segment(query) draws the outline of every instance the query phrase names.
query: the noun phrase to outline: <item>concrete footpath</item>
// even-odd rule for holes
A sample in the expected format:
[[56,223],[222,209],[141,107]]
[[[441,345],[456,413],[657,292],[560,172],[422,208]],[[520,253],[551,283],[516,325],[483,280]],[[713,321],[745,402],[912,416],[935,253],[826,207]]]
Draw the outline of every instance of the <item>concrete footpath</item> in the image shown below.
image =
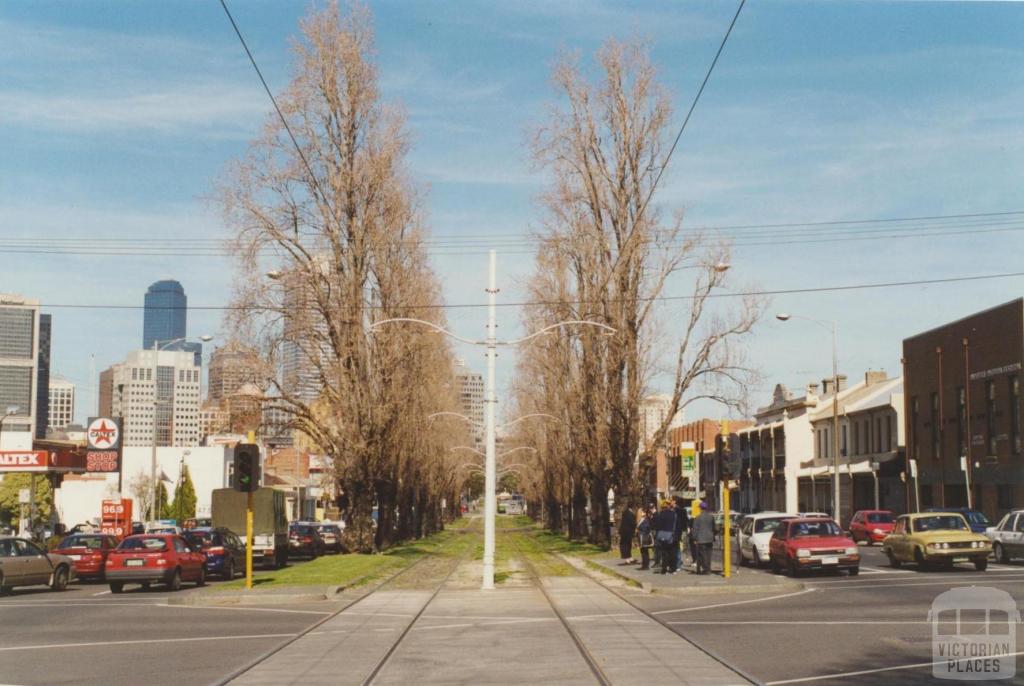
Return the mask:
[[[526,683],[593,684],[597,680],[545,597],[537,587],[499,588],[493,591],[445,590],[438,595],[399,644],[374,680],[374,684],[522,684]],[[587,577],[551,577],[543,580],[550,596],[597,664],[613,684],[747,684],[747,680]],[[238,684],[362,684],[430,597],[428,591],[379,591],[299,638],[232,682]]]
[[696,575],[694,566],[685,559],[683,567],[674,574],[661,574],[654,570],[641,570],[639,565],[623,565],[618,557],[598,558],[590,560],[613,575],[639,584],[646,592],[671,595],[688,595],[730,593],[761,593],[803,589],[803,584],[786,576],[776,575],[767,570],[732,565],[730,578],[726,579],[722,572],[721,550],[715,550],[712,562],[712,573],[705,575]]

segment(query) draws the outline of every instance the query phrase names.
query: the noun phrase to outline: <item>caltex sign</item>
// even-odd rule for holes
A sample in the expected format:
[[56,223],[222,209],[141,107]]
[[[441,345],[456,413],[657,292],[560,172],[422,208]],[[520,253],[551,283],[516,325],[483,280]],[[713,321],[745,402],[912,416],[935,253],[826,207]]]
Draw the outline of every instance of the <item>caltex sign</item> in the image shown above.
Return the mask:
[[49,453],[45,451],[1,451],[0,456],[0,472],[44,472],[49,470]]
[[98,417],[90,419],[87,431],[87,441],[86,472],[116,472],[120,471],[121,445],[121,418]]

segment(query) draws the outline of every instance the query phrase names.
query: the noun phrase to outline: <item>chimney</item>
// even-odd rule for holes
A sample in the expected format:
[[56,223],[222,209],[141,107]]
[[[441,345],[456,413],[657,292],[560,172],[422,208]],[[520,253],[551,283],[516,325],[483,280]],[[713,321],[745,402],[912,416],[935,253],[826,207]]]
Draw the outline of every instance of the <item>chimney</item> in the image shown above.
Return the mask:
[[[833,380],[831,377],[822,380],[823,395],[828,395],[832,393],[833,389]],[[847,385],[846,383],[847,379],[846,375],[840,374],[837,377],[839,390],[842,391],[846,389]]]
[[887,380],[887,374],[885,370],[878,370],[876,371],[867,371],[865,374],[865,384],[869,386],[882,382]]
[[818,384],[814,383],[808,383],[806,390],[806,395],[808,396],[817,395],[818,389]]

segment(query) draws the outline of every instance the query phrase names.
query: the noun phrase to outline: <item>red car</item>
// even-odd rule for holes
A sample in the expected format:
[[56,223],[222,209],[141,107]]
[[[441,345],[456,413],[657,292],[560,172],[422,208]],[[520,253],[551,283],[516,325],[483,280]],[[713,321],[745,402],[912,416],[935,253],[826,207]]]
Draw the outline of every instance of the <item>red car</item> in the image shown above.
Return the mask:
[[895,516],[893,512],[886,510],[862,510],[855,513],[850,522],[849,530],[851,538],[855,541],[865,541],[869,546],[876,542],[880,543],[883,539],[891,533],[895,525]]
[[772,571],[778,575],[784,567],[795,577],[808,570],[817,569],[846,569],[851,576],[859,573],[859,551],[855,542],[844,534],[840,527],[830,518],[793,518],[785,521],[776,529],[769,543],[769,552]]
[[103,579],[105,575],[105,565],[109,552],[118,546],[118,540],[113,536],[102,534],[90,534],[82,533],[68,536],[61,541],[55,549],[51,552],[69,557],[73,562],[77,576],[82,579]]
[[176,591],[180,589],[182,581],[194,581],[198,587],[206,584],[205,556],[202,551],[194,548],[181,536],[173,534],[144,534],[130,536],[121,541],[117,548],[110,551],[106,563],[106,577],[112,593],[121,593],[125,583],[140,583],[144,589],[155,583],[166,584],[169,590]]

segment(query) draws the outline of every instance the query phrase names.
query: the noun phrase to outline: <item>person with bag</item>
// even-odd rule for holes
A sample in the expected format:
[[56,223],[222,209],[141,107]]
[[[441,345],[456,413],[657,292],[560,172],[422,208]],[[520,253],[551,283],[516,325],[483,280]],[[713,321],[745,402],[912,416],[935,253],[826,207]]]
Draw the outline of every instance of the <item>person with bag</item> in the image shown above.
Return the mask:
[[649,507],[647,510],[641,510],[641,518],[637,528],[637,532],[641,558],[641,563],[640,570],[646,570],[650,569],[650,554],[655,542],[651,522],[653,513]]
[[697,550],[696,569],[696,574],[708,574],[711,570],[711,556],[715,533],[714,516],[709,512],[707,503],[702,501],[700,505],[701,513],[693,522],[692,531]]
[[635,564],[636,560],[632,556],[632,550],[633,540],[637,526],[636,515],[632,509],[632,504],[627,502],[621,516],[618,529],[621,565]]
[[676,558],[673,546],[676,524],[676,516],[672,506],[672,502],[664,499],[661,511],[656,515],[654,521],[655,537],[660,556],[660,574],[676,573]]

